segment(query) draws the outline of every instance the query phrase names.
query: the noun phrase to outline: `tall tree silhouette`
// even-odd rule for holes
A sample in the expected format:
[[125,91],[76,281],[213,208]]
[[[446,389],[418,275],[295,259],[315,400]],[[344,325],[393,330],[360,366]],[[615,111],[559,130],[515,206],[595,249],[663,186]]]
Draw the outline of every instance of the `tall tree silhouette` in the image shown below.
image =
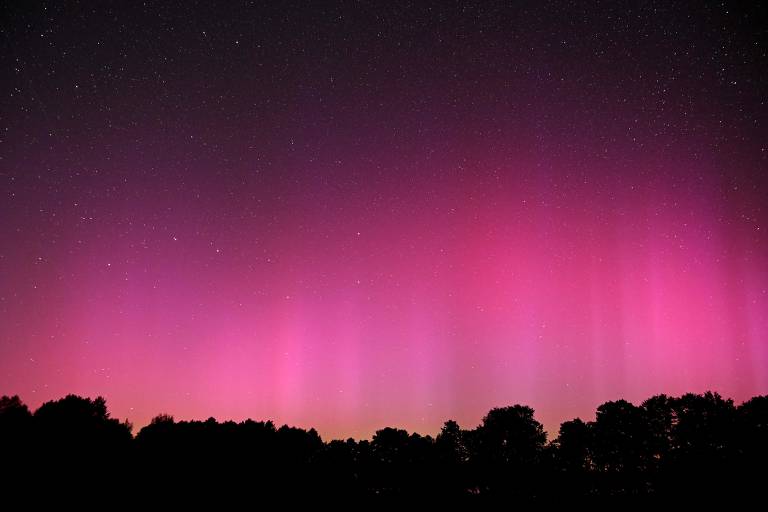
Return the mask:
[[735,448],[739,458],[739,465],[738,472],[733,472],[737,483],[736,487],[742,492],[757,488],[762,489],[765,484],[765,468],[768,461],[768,395],[752,398],[737,408],[737,435]]
[[550,447],[554,460],[549,462],[554,467],[555,479],[553,483],[561,489],[563,493],[570,496],[586,494],[592,490],[590,473],[593,468],[591,453],[593,438],[593,424],[586,423],[579,418],[561,423],[558,435]]
[[25,436],[30,426],[31,414],[27,406],[21,400],[18,395],[12,396],[4,396],[0,397],[0,440],[9,444],[17,444],[20,436]]
[[443,493],[462,494],[466,492],[470,486],[469,476],[467,472],[470,458],[470,449],[468,445],[468,433],[460,427],[456,421],[448,420],[444,424],[436,438],[435,445],[437,468],[436,480]]
[[561,469],[571,472],[584,472],[590,469],[591,465],[590,449],[591,443],[591,435],[590,426],[578,418],[562,423],[559,429],[559,434],[555,442],[557,450],[557,457],[559,461]]
[[7,464],[17,465],[24,464],[24,456],[30,448],[30,440],[32,425],[32,416],[28,408],[18,396],[1,396],[0,401],[0,451]]
[[495,493],[507,492],[520,493],[527,493],[531,491],[531,485],[547,438],[542,424],[535,420],[533,408],[521,405],[514,406],[492,409],[483,419],[482,424],[471,434],[473,469],[479,479],[479,487],[481,491]]
[[375,482],[374,486],[379,493],[386,494],[394,494],[413,493],[426,486],[431,486],[432,482],[427,465],[432,457],[431,451],[433,442],[431,438],[413,434],[409,435],[408,431],[388,427],[375,432],[371,443],[372,459],[371,476]]
[[735,407],[732,400],[726,400],[716,393],[709,392],[699,395],[690,393],[678,398],[674,401],[675,421],[672,432],[673,443],[670,456],[670,470],[681,476],[680,483],[687,491],[701,494],[713,492],[730,481],[734,474],[737,417]]

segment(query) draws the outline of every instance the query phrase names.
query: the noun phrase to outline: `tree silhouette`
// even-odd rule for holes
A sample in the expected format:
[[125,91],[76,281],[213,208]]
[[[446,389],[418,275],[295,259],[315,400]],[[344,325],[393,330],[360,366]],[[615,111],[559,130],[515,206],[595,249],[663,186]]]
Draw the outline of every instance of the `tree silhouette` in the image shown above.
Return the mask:
[[435,438],[389,427],[378,430],[370,441],[349,439],[324,442],[316,431],[283,425],[278,428],[270,421],[177,421],[168,414],[158,415],[133,438],[129,424],[110,417],[104,398],[89,399],[72,395],[42,404],[33,414],[17,395],[0,397],[0,443],[2,466],[11,476],[3,481],[7,486],[33,482],[68,492],[84,481],[111,492],[136,495],[253,496],[291,499],[303,496],[360,498],[417,496],[434,498],[471,499],[500,497],[543,500],[555,496],[583,499],[598,497],[655,497],[664,499],[697,496],[755,496],[762,488],[768,451],[768,396],[755,397],[739,406],[713,392],[672,397],[657,394],[637,406],[622,399],[599,405],[594,421],[570,420],[561,424],[557,437],[547,445],[545,432],[530,407],[519,405],[491,409],[476,428],[465,430],[449,419]]
[[737,411],[737,422],[734,447],[738,456],[738,471],[733,472],[734,487],[743,493],[747,493],[751,489],[762,489],[765,484],[765,467],[768,462],[768,395],[755,397],[742,404]]
[[647,470],[658,471],[662,469],[661,463],[668,459],[673,441],[673,429],[678,421],[675,410],[675,399],[662,394],[650,398],[644,401],[641,406],[644,412],[645,419],[648,430],[646,460]]
[[738,448],[741,454],[751,459],[768,461],[768,395],[753,398],[742,404],[738,409]]
[[461,429],[457,421],[447,420],[435,440],[435,455],[437,467],[435,469],[435,481],[437,486],[443,494],[449,494],[460,495],[466,493],[471,483],[468,472],[468,466],[470,459],[470,449],[468,445],[468,432]]
[[405,430],[387,427],[376,432],[373,437],[371,444],[371,477],[379,494],[396,495],[414,491],[414,479],[420,480],[424,475],[421,470],[423,464],[421,446],[424,441],[418,434],[411,435]]
[[725,400],[717,393],[709,392],[699,395],[689,393],[674,400],[674,411],[675,419],[672,430],[672,443],[669,461],[670,471],[681,476],[678,485],[690,492],[701,494],[716,492],[723,485],[731,485],[730,480],[734,474],[736,434],[736,410],[732,400]]
[[561,489],[564,494],[571,496],[582,496],[592,491],[591,478],[590,472],[593,468],[591,453],[592,449],[592,424],[585,423],[581,419],[577,418],[561,424],[557,438],[553,442],[550,447],[551,454],[550,461],[551,466],[550,473],[554,473],[556,485]]
[[7,464],[17,465],[24,464],[24,453],[30,449],[30,439],[32,427],[32,416],[28,408],[17,395],[0,397],[0,451]]
[[18,438],[25,435],[29,427],[31,418],[31,414],[28,408],[17,395],[13,396],[4,396],[0,397],[0,439],[10,445],[18,443]]
[[648,434],[642,409],[624,400],[603,403],[598,407],[595,421],[593,425],[594,438],[592,446],[592,459],[599,470],[606,472],[616,472],[639,471],[646,469],[647,459],[646,447]]
[[47,402],[40,406],[34,413],[34,423],[39,444],[47,444],[49,449],[57,449],[65,451],[75,451],[81,454],[92,453],[114,450],[121,451],[126,450],[131,440],[131,427],[129,423],[110,418],[105,401],[101,396],[93,400],[73,395],[69,395],[59,400]]
[[591,466],[590,448],[591,444],[591,433],[589,425],[585,423],[577,417],[576,419],[562,423],[559,429],[559,434],[555,442],[557,449],[557,456],[562,470],[574,472],[583,472],[588,470]]
[[526,493],[530,490],[532,480],[546,441],[543,425],[534,419],[534,412],[532,408],[520,405],[493,409],[483,418],[482,423],[470,436],[472,449],[473,470],[479,479],[479,487],[483,492],[498,493],[512,492],[517,494]]

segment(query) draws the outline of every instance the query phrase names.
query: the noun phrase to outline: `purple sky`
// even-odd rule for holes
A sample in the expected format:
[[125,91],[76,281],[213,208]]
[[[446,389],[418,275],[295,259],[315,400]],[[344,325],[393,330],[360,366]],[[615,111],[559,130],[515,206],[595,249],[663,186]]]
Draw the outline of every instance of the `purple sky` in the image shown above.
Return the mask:
[[279,2],[267,7],[227,2],[215,7],[185,1],[138,7],[133,3],[11,5],[3,7],[0,147],[0,394],[18,394],[32,406],[68,393],[106,397],[111,413],[141,426],[160,411],[182,418],[261,419],[317,428],[324,437],[366,437],[387,424],[434,435],[446,418],[472,428],[492,406],[530,404],[551,433],[563,419],[589,416],[601,401],[714,390],[739,400],[768,392],[768,118],[765,8],[713,5],[522,3],[340,3],[332,8]]

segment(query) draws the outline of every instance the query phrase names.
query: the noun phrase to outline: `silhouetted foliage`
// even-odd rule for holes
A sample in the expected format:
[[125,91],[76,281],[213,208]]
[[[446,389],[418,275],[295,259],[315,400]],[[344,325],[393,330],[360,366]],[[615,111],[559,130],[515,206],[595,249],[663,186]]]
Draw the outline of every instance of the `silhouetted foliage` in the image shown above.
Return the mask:
[[562,423],[556,438],[547,445],[545,433],[530,407],[518,405],[490,410],[476,429],[463,430],[456,421],[448,420],[435,438],[388,427],[377,431],[370,441],[349,439],[323,442],[317,432],[284,425],[277,427],[270,421],[177,421],[168,414],[158,415],[132,438],[130,424],[111,418],[103,398],[89,399],[72,395],[42,404],[33,414],[17,396],[0,398],[0,445],[5,470],[11,468],[17,481],[55,482],[74,481],[101,482],[102,488],[120,488],[123,492],[193,496],[244,496],[250,494],[278,496],[288,500],[307,496],[386,497],[423,496],[474,499],[503,496],[530,499],[609,497],[682,497],[756,493],[763,483],[768,452],[768,396],[755,397],[738,407],[714,392],[673,397],[658,394],[637,406],[622,399],[599,405],[594,421],[573,420]]
[[472,472],[477,481],[478,492],[488,493],[511,492],[519,494],[531,491],[532,476],[539,463],[546,440],[543,425],[534,419],[534,412],[532,408],[520,405],[492,409],[483,419],[481,425],[470,434]]
[[0,453],[10,456],[26,446],[29,441],[29,437],[31,433],[31,422],[32,416],[27,406],[22,402],[18,396],[2,396],[0,399]]
[[591,458],[590,454],[591,440],[591,431],[589,426],[580,419],[578,418],[561,423],[558,437],[555,442],[560,469],[565,471],[578,472],[583,472],[591,469]]
[[470,486],[470,481],[468,470],[468,463],[470,459],[470,448],[468,444],[469,433],[461,429],[457,421],[447,420],[435,440],[435,452],[434,456],[436,467],[434,476],[437,489],[444,495],[460,495],[465,493]]
[[3,441],[8,442],[13,441],[13,436],[23,434],[30,422],[31,414],[27,406],[22,402],[18,396],[2,396],[0,399],[0,429],[0,433]]
[[79,457],[92,457],[110,453],[122,455],[129,447],[132,439],[130,425],[111,418],[107,410],[105,400],[101,397],[92,400],[73,395],[69,395],[62,399],[44,403],[34,412],[34,424],[36,443],[47,450],[59,452],[61,457],[67,457],[75,454]]

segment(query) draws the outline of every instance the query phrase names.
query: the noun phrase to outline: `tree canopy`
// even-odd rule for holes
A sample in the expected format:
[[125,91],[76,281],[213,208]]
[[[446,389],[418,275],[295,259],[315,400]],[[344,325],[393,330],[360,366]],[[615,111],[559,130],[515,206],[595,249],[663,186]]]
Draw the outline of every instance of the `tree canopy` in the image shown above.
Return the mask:
[[133,437],[130,423],[112,418],[102,397],[91,399],[72,395],[44,403],[32,413],[17,395],[0,397],[0,447],[5,467],[16,468],[16,479],[62,478],[74,470],[79,476],[151,492],[190,489],[228,489],[234,493],[257,490],[264,493],[364,496],[394,496],[421,495],[472,499],[482,495],[548,499],[555,495],[576,497],[615,496],[662,496],[757,491],[768,452],[768,396],[757,396],[738,406],[714,392],[676,396],[656,395],[637,405],[624,400],[608,401],[597,408],[594,421],[575,419],[562,423],[556,437],[551,442],[529,406],[517,405],[491,409],[476,428],[464,429],[455,421],[447,420],[435,438],[390,427],[379,429],[370,440],[323,440],[314,429],[307,430],[266,421],[177,421],[168,414],[159,414]]

